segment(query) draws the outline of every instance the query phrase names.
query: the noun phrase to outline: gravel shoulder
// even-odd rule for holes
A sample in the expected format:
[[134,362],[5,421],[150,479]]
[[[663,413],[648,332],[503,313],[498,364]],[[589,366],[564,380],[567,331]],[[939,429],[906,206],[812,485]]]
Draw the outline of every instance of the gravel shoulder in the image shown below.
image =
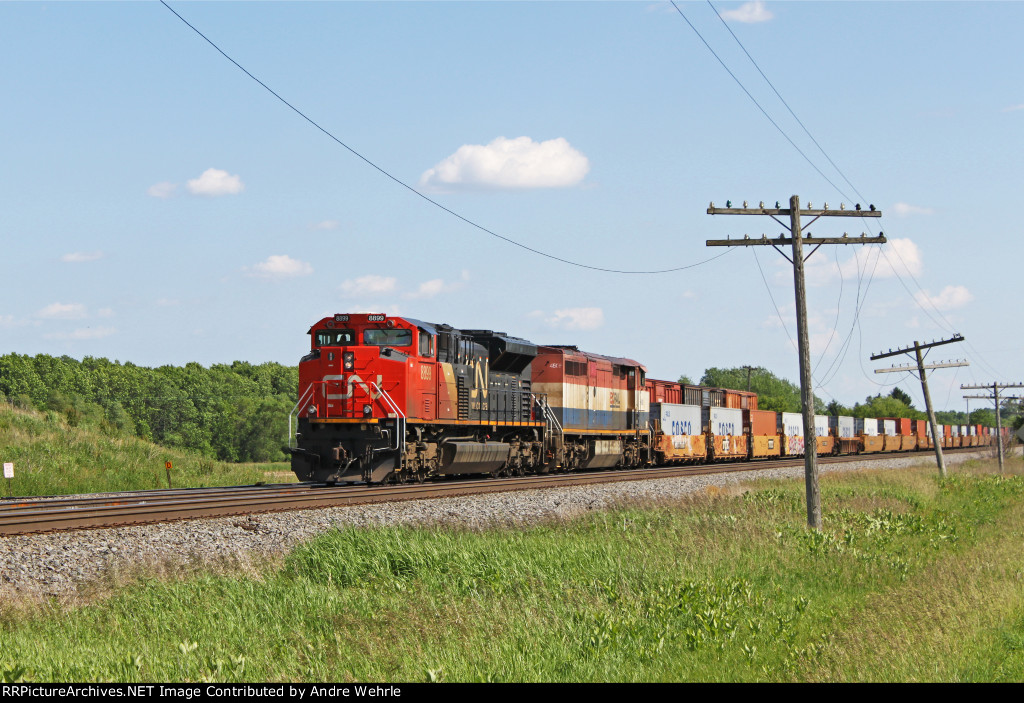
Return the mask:
[[[63,598],[89,597],[137,575],[170,576],[204,569],[257,573],[297,544],[338,526],[443,525],[474,529],[517,526],[564,520],[587,512],[622,505],[677,499],[713,488],[735,490],[755,479],[803,479],[803,467],[712,475],[622,482],[580,487],[537,489],[485,495],[263,514],[253,516],[185,521],[154,525],[0,538],[0,603],[56,597]],[[893,469],[929,465],[928,457],[915,456],[836,464],[819,464],[820,473],[869,469]],[[988,454],[980,452],[946,456],[947,466]]]

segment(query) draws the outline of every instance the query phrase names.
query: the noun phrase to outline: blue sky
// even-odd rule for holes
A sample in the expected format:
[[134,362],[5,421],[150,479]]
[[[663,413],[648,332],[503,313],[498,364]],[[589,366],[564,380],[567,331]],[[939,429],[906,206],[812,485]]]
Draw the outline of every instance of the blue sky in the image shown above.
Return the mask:
[[[876,247],[824,247],[808,263],[809,307],[818,396],[851,404],[896,382],[922,404],[918,382],[896,374],[874,375],[871,352],[961,332],[969,342],[936,350],[931,359],[968,358],[972,366],[935,372],[932,392],[938,408],[963,408],[959,383],[1021,380],[1024,337],[1018,317],[1024,247],[1016,214],[1024,160],[1024,3],[714,3],[736,35],[844,176],[839,175],[796,123],[705,1],[678,6],[779,126],[849,199],[818,174],[745,95],[671,4],[646,2],[488,3],[219,3],[171,2],[172,6],[239,63],[338,138],[403,182],[486,229],[555,256],[600,268],[651,270],[693,265],[725,251],[705,247],[706,238],[781,233],[771,219],[707,216],[708,201],[786,202],[792,193],[813,204],[868,201],[884,211],[880,221],[839,220],[810,228],[814,235],[856,234],[879,225],[893,243],[883,256]],[[759,365],[798,379],[791,267],[772,249],[738,249],[694,268],[657,276],[612,274],[566,265],[502,242],[428,203],[347,152],[243,74],[159,3],[0,3],[1,170],[0,351],[100,356],[147,365],[271,360],[293,365],[308,347],[307,326],[333,312],[379,311],[472,328],[497,329],[541,343],[572,343],[591,351],[640,359],[654,377],[698,376],[709,366]]]

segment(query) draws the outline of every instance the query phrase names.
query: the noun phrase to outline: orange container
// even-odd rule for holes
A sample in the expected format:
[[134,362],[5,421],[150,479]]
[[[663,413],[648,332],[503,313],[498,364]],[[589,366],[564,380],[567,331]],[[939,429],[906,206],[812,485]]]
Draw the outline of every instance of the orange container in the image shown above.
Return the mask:
[[750,434],[754,436],[775,436],[779,434],[777,428],[777,415],[774,411],[756,410],[744,411],[744,425],[749,428]]

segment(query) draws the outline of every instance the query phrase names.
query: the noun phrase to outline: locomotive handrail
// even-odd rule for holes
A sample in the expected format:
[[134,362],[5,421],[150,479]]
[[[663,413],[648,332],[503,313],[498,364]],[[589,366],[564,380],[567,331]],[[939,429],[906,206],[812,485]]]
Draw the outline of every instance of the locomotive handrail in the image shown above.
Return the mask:
[[[370,385],[387,403],[397,416],[395,439],[396,444],[394,448],[397,451],[401,449],[405,438],[406,416],[399,408],[387,392],[380,387],[375,383],[371,381]],[[401,462],[402,451],[399,456],[399,461]]]
[[531,393],[530,395],[543,412],[545,417],[556,430],[558,434],[565,434],[562,426],[546,401],[541,399],[535,394]]
[[293,449],[294,434],[292,428],[292,421],[293,415],[296,415],[299,408],[305,403],[307,398],[314,390],[315,383],[310,383],[306,391],[302,394],[290,413],[289,414],[289,426],[288,447]]

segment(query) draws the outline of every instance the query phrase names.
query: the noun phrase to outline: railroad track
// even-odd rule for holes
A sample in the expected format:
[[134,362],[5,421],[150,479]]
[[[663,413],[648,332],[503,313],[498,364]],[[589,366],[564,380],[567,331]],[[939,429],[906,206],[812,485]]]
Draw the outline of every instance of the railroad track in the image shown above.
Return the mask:
[[[288,484],[169,490],[164,489],[112,494],[48,498],[43,497],[17,498],[0,501],[0,536],[5,536],[146,524],[201,518],[226,517],[272,512],[344,506],[545,488],[796,467],[804,464],[802,458],[605,471],[580,472],[506,478],[478,478],[456,481],[429,482],[421,484],[329,486],[309,484]],[[819,457],[819,465],[910,457],[915,454],[882,454]],[[947,451],[951,453],[977,452],[978,447]]]

